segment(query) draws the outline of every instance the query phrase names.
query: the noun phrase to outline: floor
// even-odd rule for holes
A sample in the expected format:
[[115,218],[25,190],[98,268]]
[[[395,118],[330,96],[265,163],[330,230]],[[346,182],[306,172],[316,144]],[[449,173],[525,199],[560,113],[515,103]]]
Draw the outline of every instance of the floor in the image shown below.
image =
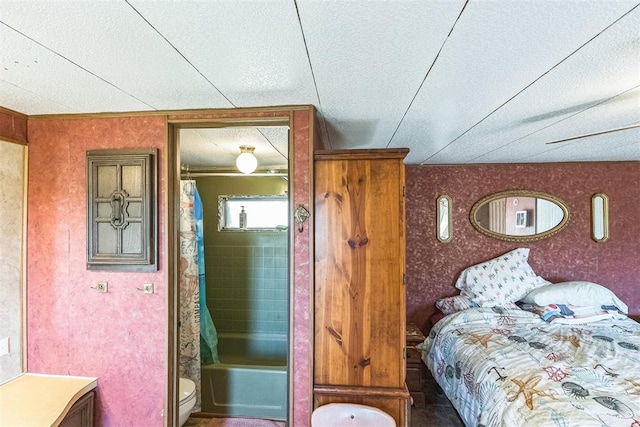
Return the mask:
[[[465,427],[456,411],[446,397],[442,394],[438,392],[434,380],[429,378],[425,382],[422,393],[412,393],[413,405],[411,409],[411,427]],[[197,416],[191,416],[183,427],[284,427],[285,423],[275,421],[234,418],[230,419],[218,418],[208,418]]]
[[196,415],[197,416],[192,415],[186,422],[183,427],[285,427],[285,423],[280,421],[263,420],[244,418],[212,418]]
[[413,405],[411,411],[411,427],[465,427],[457,413],[449,401],[443,394],[439,393],[434,380],[430,378],[426,380],[423,389],[423,393],[416,393],[412,394],[413,400]]

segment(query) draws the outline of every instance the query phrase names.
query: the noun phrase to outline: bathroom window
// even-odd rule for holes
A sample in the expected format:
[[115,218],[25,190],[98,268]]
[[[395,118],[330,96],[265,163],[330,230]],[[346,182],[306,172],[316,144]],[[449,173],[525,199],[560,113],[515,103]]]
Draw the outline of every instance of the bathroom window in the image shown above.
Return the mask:
[[288,197],[285,195],[280,196],[274,195],[259,196],[219,196],[218,203],[219,212],[218,231],[282,231],[287,230],[288,220]]

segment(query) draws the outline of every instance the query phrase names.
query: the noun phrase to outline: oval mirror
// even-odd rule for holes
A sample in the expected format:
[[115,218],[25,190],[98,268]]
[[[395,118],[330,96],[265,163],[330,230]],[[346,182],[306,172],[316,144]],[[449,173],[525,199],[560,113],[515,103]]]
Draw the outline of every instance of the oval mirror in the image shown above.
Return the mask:
[[564,202],[552,195],[533,191],[521,190],[512,190],[492,194],[477,201],[472,208],[470,215],[470,220],[473,226],[480,232],[488,236],[503,240],[523,242],[543,239],[557,233],[567,226],[570,214],[568,208]]

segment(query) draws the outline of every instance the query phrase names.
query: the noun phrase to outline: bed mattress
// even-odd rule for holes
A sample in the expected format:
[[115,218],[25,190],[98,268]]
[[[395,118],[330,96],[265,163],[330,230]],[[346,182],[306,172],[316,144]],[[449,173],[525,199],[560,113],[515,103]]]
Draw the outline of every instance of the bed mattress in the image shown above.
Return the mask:
[[547,323],[534,313],[516,309],[471,308],[447,316],[436,324],[427,338],[419,347],[423,352],[423,360],[467,426],[581,426],[613,426],[640,427],[640,324],[628,318],[602,320],[590,323],[572,325]]

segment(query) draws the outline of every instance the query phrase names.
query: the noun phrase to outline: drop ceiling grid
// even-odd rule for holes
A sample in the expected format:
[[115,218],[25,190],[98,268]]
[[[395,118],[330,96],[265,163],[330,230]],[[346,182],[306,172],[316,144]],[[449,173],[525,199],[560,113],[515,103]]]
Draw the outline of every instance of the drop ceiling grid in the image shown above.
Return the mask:
[[384,145],[389,141],[410,101],[418,89],[434,58],[464,3],[460,0],[455,2],[326,2],[298,1],[301,22],[318,88],[322,113],[331,123],[330,141],[333,149],[349,146]]
[[[629,9],[626,4],[616,9],[606,5],[588,3],[591,7],[577,7],[587,3],[545,2],[473,2],[468,4],[421,91],[392,142],[392,146],[409,146],[412,150],[407,161],[411,163],[427,162],[436,163],[429,158],[454,139],[469,129],[538,78]],[[423,135],[422,140],[415,141],[415,134]]]
[[164,2],[160,8],[156,2],[132,1],[134,6],[237,107],[271,105],[318,104],[293,1],[276,0],[267,2],[255,1],[231,2],[190,2],[188,8],[181,2]]
[[[499,161],[503,153],[519,157],[530,155],[531,150],[542,149],[545,142],[560,138],[600,131],[610,128],[628,125],[640,121],[640,97],[623,97],[607,100],[640,84],[640,46],[636,42],[640,25],[640,9],[621,20],[541,78],[511,101],[429,160],[436,163],[446,162],[453,156],[460,162],[478,161],[483,162]],[[596,113],[588,120],[563,120],[594,108]],[[625,103],[617,106],[615,115],[604,114],[614,104],[627,99]],[[492,151],[513,144],[522,149],[522,154],[516,149]],[[544,128],[544,134],[537,133]],[[484,141],[479,147],[477,141]],[[533,138],[526,136],[532,134]]]
[[[140,110],[148,107],[134,98],[101,80],[29,39],[0,24],[0,40],[2,40],[2,48],[0,52],[0,79],[8,84],[20,89],[20,91],[11,91],[12,95],[8,95],[2,92],[2,106],[25,114],[76,113],[100,111],[111,109],[127,108],[131,111]],[[18,96],[22,93],[36,94],[42,102],[25,105],[13,96]]]
[[[230,106],[212,86],[203,78],[125,2],[19,2],[3,4],[3,19],[25,34],[147,104],[143,110],[158,109],[197,108],[215,106]],[[105,111],[122,110],[105,106],[91,111]]]

